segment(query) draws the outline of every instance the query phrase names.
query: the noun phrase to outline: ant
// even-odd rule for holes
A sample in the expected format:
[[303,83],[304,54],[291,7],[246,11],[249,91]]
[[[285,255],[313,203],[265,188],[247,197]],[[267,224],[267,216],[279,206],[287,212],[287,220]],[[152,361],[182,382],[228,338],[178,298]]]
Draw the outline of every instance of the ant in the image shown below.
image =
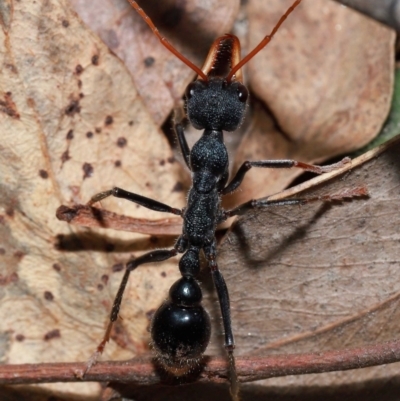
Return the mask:
[[234,351],[235,345],[231,321],[229,294],[224,278],[217,265],[217,245],[215,235],[217,226],[231,217],[241,215],[252,209],[286,205],[301,205],[314,201],[326,201],[343,198],[329,195],[315,198],[272,200],[265,199],[251,200],[230,210],[224,210],[221,206],[222,196],[232,193],[240,186],[245,175],[252,167],[267,168],[298,168],[319,174],[335,170],[350,162],[348,157],[338,163],[323,167],[290,160],[275,160],[245,161],[230,181],[228,153],[224,143],[223,131],[235,131],[243,121],[248,99],[248,91],[242,82],[241,68],[269,43],[284,21],[302,1],[296,0],[287,10],[270,33],[244,58],[240,61],[240,44],[237,36],[226,34],[215,40],[202,69],[197,67],[180,53],[163,37],[150,19],[134,0],[128,0],[167,49],[198,74],[198,79],[188,85],[185,93],[187,118],[196,129],[204,130],[202,136],[190,150],[187,143],[182,122],[175,123],[175,130],[185,163],[192,173],[192,186],[189,191],[186,207],[181,210],[152,199],[117,187],[94,195],[88,203],[89,206],[111,196],[125,199],[155,211],[175,214],[183,218],[182,233],[172,249],[156,249],[137,258],[129,260],[112,308],[108,325],[103,338],[96,351],[88,362],[85,373],[91,368],[103,351],[109,339],[113,323],[117,320],[125,288],[131,272],[143,264],[163,261],[182,253],[179,266],[182,277],[171,286],[169,297],[154,314],[151,327],[152,345],[163,368],[177,376],[184,375],[198,366],[209,342],[211,330],[210,319],[202,304],[202,291],[196,279],[200,272],[200,253],[204,253],[218,295],[224,331],[224,345],[228,356],[230,387],[233,400],[239,400],[239,387],[235,364]]

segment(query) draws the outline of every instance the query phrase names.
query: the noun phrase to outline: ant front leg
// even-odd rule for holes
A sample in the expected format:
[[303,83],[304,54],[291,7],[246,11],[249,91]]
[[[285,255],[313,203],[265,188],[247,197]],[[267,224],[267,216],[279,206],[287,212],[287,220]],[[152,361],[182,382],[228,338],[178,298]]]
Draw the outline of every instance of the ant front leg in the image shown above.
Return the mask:
[[219,270],[216,260],[216,244],[214,239],[212,244],[203,249],[211,271],[213,280],[217,293],[219,301],[223,324],[225,338],[224,345],[228,355],[229,365],[229,370],[230,390],[233,401],[239,401],[239,384],[236,369],[234,354],[234,350],[235,346],[231,320],[230,305],[229,295],[227,286],[223,276]]
[[175,208],[170,207],[170,206],[150,198],[139,195],[122,189],[115,186],[113,189],[107,191],[101,192],[93,196],[87,204],[88,206],[92,206],[93,204],[106,198],[112,196],[119,198],[125,199],[135,203],[152,210],[160,212],[171,213],[177,215],[182,216],[182,210]]
[[182,123],[175,123],[175,130],[177,137],[181,150],[183,157],[188,168],[191,170],[190,159],[190,151],[185,135],[184,129]]
[[320,174],[336,170],[351,162],[350,158],[346,157],[340,161],[340,162],[325,166],[321,166],[309,164],[292,160],[272,160],[250,161],[245,161],[241,166],[234,177],[228,185],[222,190],[221,194],[224,195],[231,193],[237,189],[242,182],[245,175],[252,167],[269,168],[293,168],[295,167],[318,174]]
[[139,257],[140,258],[130,260],[126,265],[126,269],[113,304],[108,325],[102,341],[98,346],[96,350],[87,363],[84,373],[85,375],[97,361],[104,349],[106,344],[109,340],[113,323],[117,320],[123,296],[129,277],[131,272],[141,265],[148,263],[160,262],[168,259],[183,251],[180,247],[180,241],[178,240],[175,248],[168,250],[155,250],[147,253]]

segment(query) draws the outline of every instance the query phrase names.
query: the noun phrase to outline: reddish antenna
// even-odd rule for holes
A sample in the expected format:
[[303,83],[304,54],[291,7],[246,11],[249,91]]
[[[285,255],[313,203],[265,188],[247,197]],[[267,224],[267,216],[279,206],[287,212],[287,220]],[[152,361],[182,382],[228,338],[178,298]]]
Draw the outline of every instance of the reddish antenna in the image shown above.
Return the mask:
[[[252,58],[269,43],[282,24],[294,9],[300,4],[301,0],[296,0],[287,10],[283,16],[282,16],[269,35],[266,35],[260,43],[245,57],[235,66],[231,70],[227,77],[227,82],[230,82],[237,71],[240,69]],[[132,0],[127,0],[130,1]]]
[[131,5],[138,13],[151,29],[153,32],[159,39],[162,44],[166,48],[177,57],[190,68],[196,72],[204,81],[208,81],[208,77],[204,74],[202,70],[194,64],[179,52],[166,38],[162,36],[157,28],[141,7],[133,0],[127,0]]

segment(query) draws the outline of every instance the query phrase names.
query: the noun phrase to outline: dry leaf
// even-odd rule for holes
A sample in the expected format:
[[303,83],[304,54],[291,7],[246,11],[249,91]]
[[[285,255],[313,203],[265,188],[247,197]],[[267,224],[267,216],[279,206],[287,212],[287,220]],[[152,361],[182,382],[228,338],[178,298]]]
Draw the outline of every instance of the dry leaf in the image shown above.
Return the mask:
[[[395,32],[382,25],[334,2],[323,0],[310,1],[304,0],[287,19],[269,45],[249,63],[247,73],[250,87],[272,112],[274,117],[267,115],[262,107],[256,105],[247,134],[236,156],[234,171],[246,160],[290,158],[307,162],[319,162],[354,150],[371,141],[379,132],[389,111],[393,88],[394,66],[394,48]],[[293,169],[276,171],[258,169],[248,174],[240,190],[229,204],[269,195],[285,188],[301,171]],[[272,28],[286,9],[292,4],[291,0],[276,0],[265,2],[253,0],[248,4],[249,22],[249,49],[253,48]]]
[[[0,321],[2,362],[13,363],[87,360],[102,337],[112,301],[121,278],[123,264],[131,255],[155,246],[171,245],[145,236],[109,231],[78,230],[55,219],[55,211],[60,204],[85,203],[95,193],[116,185],[163,201],[182,208],[185,198],[181,183],[181,168],[174,160],[168,143],[156,127],[138,95],[128,71],[100,40],[81,23],[67,1],[52,0],[44,2],[28,2],[11,1],[0,8],[1,36],[0,120],[2,136],[0,158],[0,229],[0,278],[1,290]],[[121,334],[106,350],[105,358],[123,359],[148,348],[148,312],[159,305],[177,274],[176,260],[157,269],[144,266],[130,284],[122,312]],[[147,219],[166,216],[142,209],[126,201],[111,199],[103,201],[104,206],[116,212]],[[101,388],[96,384],[64,387],[72,394],[94,394]]]
[[[234,225],[219,250],[219,262],[230,291],[233,325],[236,337],[237,355],[252,355],[312,352],[348,348],[398,339],[400,330],[398,313],[400,288],[398,242],[400,182],[399,165],[400,140],[389,145],[388,151],[320,185],[310,182],[311,189],[304,191],[291,191],[294,197],[309,197],[338,192],[364,184],[369,188],[369,199],[346,201],[330,205],[315,203],[300,207],[277,207],[248,213]],[[399,373],[399,363],[391,365],[345,372],[272,379],[265,382],[265,386],[282,395],[298,393],[297,399],[304,399],[298,390],[299,386],[329,386],[334,389],[345,385],[369,388],[369,380],[382,380],[387,383]],[[327,181],[321,176],[316,181]],[[219,348],[221,337],[215,347]]]
[[[85,0],[70,0],[75,9],[82,18],[125,63],[131,72],[133,79],[144,102],[155,122],[161,125],[174,107],[180,102],[186,87],[194,76],[194,72],[185,65],[161,45],[150,29],[133,9],[126,0],[109,1],[103,0],[94,2]],[[201,66],[211,44],[216,37],[230,31],[238,10],[239,0],[210,0],[206,2],[197,0],[185,1],[167,0],[169,1],[147,0],[139,3],[150,16],[163,35],[189,59],[197,65]]]
[[362,0],[335,0],[342,4],[351,7],[360,12],[376,20],[381,22],[386,25],[393,27],[395,30],[399,31],[400,25],[400,18],[397,11],[398,11],[400,4],[398,0],[392,2],[387,2],[378,0],[374,0],[366,2]]
[[[129,256],[157,246],[171,246],[171,241],[164,242],[147,237],[110,231],[78,230],[56,220],[54,213],[59,204],[85,203],[94,193],[116,185],[152,197],[176,207],[182,207],[185,201],[181,183],[184,176],[172,157],[168,144],[158,131],[137,93],[131,78],[123,65],[79,20],[64,0],[30,3],[8,0],[0,10],[1,35],[0,122],[2,136],[0,158],[0,264],[1,284],[0,329],[2,337],[1,355],[4,362],[11,363],[86,360],[102,336],[112,301],[121,277],[122,264]],[[149,338],[147,331],[149,313],[164,299],[170,285],[178,275],[175,261],[158,266],[144,266],[136,272],[124,300],[119,330],[106,350],[105,359],[123,359],[147,350]],[[144,61],[166,71],[162,93],[157,93],[161,106],[154,114],[159,123],[181,95],[191,72],[181,76],[180,62],[167,55],[168,62],[159,56],[159,50],[147,53],[151,45],[158,46],[158,41],[141,22],[138,30],[123,19],[126,5],[120,2],[109,18],[117,20],[116,25],[106,23],[104,36],[112,46],[115,32],[121,27],[121,36],[117,35],[118,46],[124,49],[135,46],[143,54],[135,71],[144,71]],[[164,217],[120,200],[103,200],[103,207],[119,213],[147,219]],[[63,389],[70,394],[95,395],[99,390],[98,384],[77,386],[54,385],[54,389]],[[159,72],[146,78],[133,78],[134,82],[143,81],[149,89],[149,81],[160,77]],[[238,341],[239,349],[247,350],[246,345],[239,345],[243,333],[238,331]],[[125,35],[129,45],[120,45]],[[234,299],[237,290],[233,285],[231,292]],[[177,83],[177,89],[170,89],[172,82]],[[129,10],[129,15],[136,20],[137,16]],[[219,19],[215,29],[223,26]],[[137,46],[139,35],[144,38]],[[133,28],[134,35],[126,33]]]
[[[221,246],[219,263],[229,285],[236,339],[236,354],[255,355],[327,351],[366,346],[397,339],[399,330],[397,314],[399,294],[398,282],[397,227],[399,188],[399,162],[400,140],[398,139],[355,160],[352,165],[317,178],[273,197],[281,200],[289,196],[312,197],[329,194],[347,194],[361,185],[368,184],[369,198],[348,200],[330,205],[319,202],[300,207],[281,207],[249,213],[236,223]],[[337,395],[354,400],[375,400],[378,393],[380,400],[391,400],[399,364],[345,372],[303,376],[267,380],[264,388],[261,383],[243,386],[241,399],[269,399],[286,400],[323,399],[337,400]],[[229,395],[220,386],[207,384],[165,388],[161,386],[141,387],[132,383],[116,385],[128,399],[141,400],[151,399],[162,391],[164,400],[183,399],[187,393],[194,393],[192,400],[211,399],[229,399]],[[203,285],[212,296],[207,301],[207,309],[213,312],[214,343],[207,349],[207,354],[223,353],[219,310],[209,278],[209,271],[204,269]]]

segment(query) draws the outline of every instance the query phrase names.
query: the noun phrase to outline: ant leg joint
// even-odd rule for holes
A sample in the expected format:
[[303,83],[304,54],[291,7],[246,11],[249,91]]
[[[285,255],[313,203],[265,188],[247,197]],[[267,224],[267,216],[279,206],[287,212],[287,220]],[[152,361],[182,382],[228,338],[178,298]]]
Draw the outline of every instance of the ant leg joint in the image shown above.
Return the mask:
[[102,192],[101,192],[95,195],[87,202],[87,206],[91,206],[95,203],[100,201],[110,196],[114,196],[114,192],[115,188],[112,188],[114,189]]
[[112,196],[119,197],[119,196],[121,192],[126,192],[123,190],[120,189],[122,188],[115,187],[110,191],[112,192]]
[[99,193],[95,195],[87,202],[87,206],[91,206],[95,203],[100,201],[110,196],[119,197],[120,192],[122,191],[124,191],[117,187],[115,187],[110,190],[104,191]]
[[233,341],[233,338],[232,338],[229,344],[225,344],[225,348],[228,353],[233,353],[234,349],[235,349],[235,345]]
[[253,167],[251,162],[249,161],[245,161],[243,164],[243,168],[246,168],[244,169],[249,170]]

